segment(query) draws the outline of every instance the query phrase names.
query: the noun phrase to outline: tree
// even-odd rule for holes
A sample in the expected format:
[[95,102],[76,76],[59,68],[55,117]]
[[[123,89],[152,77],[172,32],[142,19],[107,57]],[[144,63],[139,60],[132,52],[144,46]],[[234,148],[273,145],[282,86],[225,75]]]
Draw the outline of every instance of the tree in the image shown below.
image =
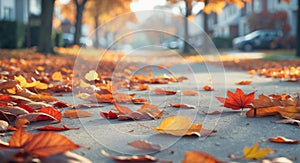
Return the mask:
[[296,36],[296,57],[300,58],[300,45],[299,47],[300,43],[300,11],[299,13],[300,7],[300,0],[298,0],[298,6],[297,17],[297,21]]
[[[244,7],[244,3],[252,1],[250,0],[168,0],[168,2],[173,3],[178,3],[183,1],[184,3],[184,9],[182,13],[184,20],[184,32],[183,36],[185,41],[184,42],[183,53],[187,53],[190,51],[189,46],[187,41],[189,36],[188,35],[188,17],[192,15],[192,12],[193,6],[195,3],[196,2],[201,2],[205,4],[205,6],[203,10],[205,14],[207,14],[211,13],[212,12],[221,13],[223,8],[225,7],[226,3],[233,4],[240,8]],[[205,16],[204,20],[205,28],[209,28],[207,26],[207,15]]]
[[74,39],[73,43],[78,45],[80,44],[80,40],[82,27],[82,22],[83,12],[85,7],[85,3],[86,4],[88,0],[73,0],[74,4],[75,2],[76,9],[76,13],[75,28]]
[[54,55],[53,45],[51,37],[52,31],[52,21],[53,17],[54,5],[55,0],[42,0],[41,6],[42,8],[41,19],[41,23],[39,32],[38,51],[38,52],[45,53],[53,53]]
[[[87,10],[85,10],[87,14],[86,16],[92,18],[91,20],[94,25],[95,33],[95,40],[94,45],[97,49],[99,46],[99,31],[98,27],[100,27],[103,23],[107,22],[113,18],[124,13],[126,13],[130,11],[130,4],[133,0],[114,0],[113,2],[110,0],[90,0],[87,4],[86,9]],[[118,27],[110,27],[110,31],[116,30],[120,30],[120,28]],[[123,26],[125,23],[124,21]]]

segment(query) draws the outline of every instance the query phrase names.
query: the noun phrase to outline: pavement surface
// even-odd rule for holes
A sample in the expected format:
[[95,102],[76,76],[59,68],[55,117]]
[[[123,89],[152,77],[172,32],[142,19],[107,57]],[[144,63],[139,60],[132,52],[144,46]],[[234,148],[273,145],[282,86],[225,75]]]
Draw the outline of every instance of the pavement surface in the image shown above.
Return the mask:
[[[294,159],[300,156],[300,144],[291,145],[271,143],[266,141],[269,137],[282,136],[292,139],[300,139],[300,130],[297,125],[283,124],[276,124],[273,122],[282,118],[276,116],[260,118],[246,118],[245,112],[235,111],[221,107],[215,96],[225,97],[227,90],[235,91],[236,88],[241,88],[246,94],[255,91],[256,98],[260,94],[280,94],[284,93],[289,94],[300,93],[300,87],[299,83],[287,82],[281,82],[275,79],[267,78],[256,76],[252,77],[245,72],[224,69],[215,65],[200,63],[182,64],[174,65],[167,69],[159,69],[153,70],[153,75],[170,74],[177,76],[185,75],[189,79],[181,83],[175,83],[164,85],[150,85],[150,90],[157,87],[178,91],[177,95],[165,96],[154,95],[151,91],[133,91],[123,90],[123,93],[137,93],[136,97],[140,97],[147,98],[149,102],[160,106],[166,113],[163,118],[158,120],[137,121],[140,123],[133,121],[127,121],[107,120],[100,117],[99,111],[110,111],[114,107],[106,103],[101,107],[86,109],[94,115],[88,118],[72,119],[63,118],[62,122],[70,127],[80,127],[80,129],[61,132],[79,145],[91,147],[91,150],[80,149],[73,151],[97,163],[100,162],[108,163],[114,161],[103,156],[99,151],[103,149],[110,153],[118,155],[133,154],[148,154],[166,160],[171,160],[176,163],[183,160],[185,151],[199,151],[206,152],[221,160],[228,161],[232,161],[227,155],[232,154],[242,157],[244,146],[251,146],[259,141],[264,141],[261,146],[276,149],[276,152],[267,156],[272,158],[282,156]],[[202,123],[206,129],[213,129],[218,131],[208,137],[201,138],[195,137],[176,137],[167,135],[157,134],[153,131],[140,125],[140,124],[156,128],[164,118],[174,115],[189,116],[193,123]],[[143,152],[127,145],[130,141],[145,139],[146,140],[162,145],[164,150],[157,152]],[[78,99],[74,94],[67,94],[61,97],[56,97],[61,100],[75,105],[88,102]],[[183,103],[197,106],[196,109],[175,109],[167,106],[167,103]],[[179,92],[183,90],[193,90],[199,92],[200,96],[184,96]],[[50,124],[48,122],[31,123],[28,129],[37,132],[32,129]],[[243,86],[235,85],[234,83],[242,80],[252,80],[252,84]],[[215,110],[223,111],[221,115],[205,115],[202,111],[207,111],[211,112]],[[205,85],[212,85],[215,89],[215,91],[208,92],[201,89]],[[142,105],[125,104],[132,109],[136,110]],[[242,160],[238,162],[251,162],[251,160]],[[174,151],[173,155],[168,151]],[[299,159],[294,162],[300,162]]]

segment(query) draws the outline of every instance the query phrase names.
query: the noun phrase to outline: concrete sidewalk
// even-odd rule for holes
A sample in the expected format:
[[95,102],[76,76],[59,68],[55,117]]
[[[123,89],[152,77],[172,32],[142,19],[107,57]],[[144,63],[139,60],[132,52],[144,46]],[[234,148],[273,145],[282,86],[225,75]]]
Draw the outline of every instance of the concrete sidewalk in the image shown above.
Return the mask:
[[[177,76],[182,75],[186,76],[190,79],[197,79],[193,81],[184,81],[182,84],[176,83],[165,85],[151,85],[151,88],[160,87],[173,90],[182,90],[186,89],[193,90],[197,90],[198,85],[200,97],[175,95],[173,96],[157,96],[148,91],[130,91],[138,93],[137,97],[143,97],[148,99],[153,104],[159,105],[165,101],[172,103],[184,103],[200,106],[193,110],[180,110],[167,107],[163,108],[169,113],[163,117],[175,115],[189,116],[192,117],[194,123],[203,123],[205,128],[217,130],[217,133],[205,138],[189,137],[178,138],[172,136],[157,134],[153,131],[143,127],[132,121],[128,121],[106,120],[99,116],[99,111],[108,111],[112,109],[112,105],[103,104],[103,107],[88,109],[87,111],[93,113],[93,117],[77,119],[63,119],[63,123],[71,127],[80,127],[80,130],[74,130],[61,132],[78,144],[91,147],[89,151],[80,149],[75,152],[95,162],[114,162],[113,160],[106,158],[100,154],[100,150],[104,149],[109,152],[115,154],[125,153],[130,154],[149,154],[146,152],[142,152],[127,145],[128,142],[143,139],[160,144],[175,152],[172,154],[165,150],[150,154],[156,157],[167,160],[173,160],[173,162],[179,162],[183,160],[185,151],[199,151],[206,152],[221,160],[228,161],[233,161],[228,158],[229,153],[238,156],[242,156],[244,147],[251,146],[259,141],[264,141],[271,137],[282,136],[293,139],[299,139],[300,131],[296,125],[282,124],[278,124],[272,123],[281,118],[277,117],[251,118],[246,118],[244,113],[241,115],[239,111],[234,111],[221,107],[219,102],[213,97],[220,96],[224,97],[227,90],[235,91],[236,88],[241,88],[246,94],[255,91],[256,98],[260,94],[279,94],[284,93],[288,94],[299,93],[300,91],[299,83],[285,82],[281,82],[277,80],[255,76],[252,78],[244,72],[239,72],[230,70],[226,70],[225,75],[226,82],[219,81],[223,79],[213,77],[224,71],[217,68],[210,74],[205,72],[206,66],[203,64],[192,65],[193,70],[200,70],[193,73],[185,71],[181,74],[177,73]],[[290,158],[297,158],[300,154],[300,145],[295,145],[277,144],[268,142],[264,142],[261,147],[269,147],[278,151],[268,156],[273,157],[283,156]],[[73,95],[66,95],[59,98],[63,101],[76,104],[86,102],[76,98],[74,102]],[[210,83],[209,78],[212,78],[212,83],[217,87],[215,91],[211,92],[202,91],[201,87]],[[142,124],[153,127],[157,127],[162,120],[151,120],[147,121],[140,121]],[[252,85],[238,86],[233,83],[242,80],[253,80]],[[222,115],[206,115],[201,111],[212,111],[214,110],[223,110]],[[38,126],[42,126],[41,123],[30,124],[30,128],[34,128]],[[141,105],[132,105],[126,105],[133,109],[138,109]],[[251,162],[251,160],[243,160],[240,162]],[[180,65],[175,67],[180,70]]]

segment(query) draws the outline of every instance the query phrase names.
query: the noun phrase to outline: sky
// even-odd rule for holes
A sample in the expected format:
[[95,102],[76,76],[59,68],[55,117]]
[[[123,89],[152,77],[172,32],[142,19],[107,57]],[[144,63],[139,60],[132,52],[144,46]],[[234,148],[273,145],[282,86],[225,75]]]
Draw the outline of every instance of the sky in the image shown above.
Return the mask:
[[146,10],[150,10],[154,8],[155,6],[164,5],[166,4],[166,0],[139,0],[137,1],[133,1],[130,6],[132,11],[134,12],[139,11]]

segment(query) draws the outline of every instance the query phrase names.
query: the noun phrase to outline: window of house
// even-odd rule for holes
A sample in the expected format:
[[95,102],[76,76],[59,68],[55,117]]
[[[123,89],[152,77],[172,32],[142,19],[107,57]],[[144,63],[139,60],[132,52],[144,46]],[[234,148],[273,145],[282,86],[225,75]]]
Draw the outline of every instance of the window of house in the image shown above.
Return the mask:
[[262,6],[263,8],[262,4],[263,6],[262,1],[263,0],[254,0],[253,4],[254,2],[253,6],[254,4],[253,8],[254,6],[254,12],[258,13],[262,11]]
[[8,7],[4,7],[3,13],[4,11],[3,18],[3,19],[8,20],[12,20],[12,8]]

